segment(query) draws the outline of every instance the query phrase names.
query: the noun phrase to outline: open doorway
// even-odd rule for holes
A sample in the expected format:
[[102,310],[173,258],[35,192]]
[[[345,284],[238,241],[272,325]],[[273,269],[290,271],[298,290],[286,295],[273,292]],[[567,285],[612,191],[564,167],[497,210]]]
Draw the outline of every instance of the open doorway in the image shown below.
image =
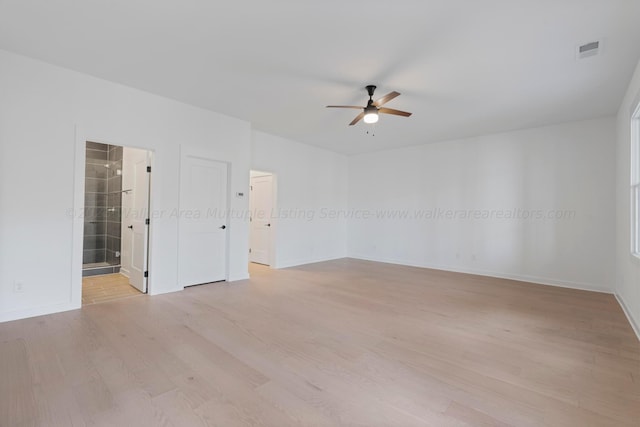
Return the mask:
[[249,260],[251,263],[274,267],[275,251],[275,227],[276,215],[274,215],[275,207],[276,182],[275,177],[272,173],[252,170],[250,173],[250,202],[251,216],[250,227]]
[[150,152],[144,150],[86,141],[82,278],[82,304],[87,305],[147,293],[148,262],[150,171]]

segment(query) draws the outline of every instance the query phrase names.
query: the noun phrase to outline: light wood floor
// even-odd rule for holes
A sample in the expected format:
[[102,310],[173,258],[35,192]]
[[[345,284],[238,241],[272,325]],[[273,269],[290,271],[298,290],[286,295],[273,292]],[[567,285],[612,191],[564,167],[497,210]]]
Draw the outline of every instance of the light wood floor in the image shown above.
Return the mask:
[[129,284],[129,279],[123,275],[118,273],[116,274],[111,274],[83,277],[82,284],[82,304],[85,305],[103,302],[143,294]]
[[255,425],[276,426],[640,426],[640,345],[613,296],[460,274],[345,259],[278,271],[252,265],[252,280],[225,284],[211,284],[160,296],[127,299],[91,305],[75,311],[0,324],[0,426],[236,426]]

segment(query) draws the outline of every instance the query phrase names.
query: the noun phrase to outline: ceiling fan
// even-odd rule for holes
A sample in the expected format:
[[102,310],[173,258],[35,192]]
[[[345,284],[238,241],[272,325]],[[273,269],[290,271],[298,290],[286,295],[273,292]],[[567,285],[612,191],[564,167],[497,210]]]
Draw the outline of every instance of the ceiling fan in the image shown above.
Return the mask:
[[366,89],[369,95],[369,99],[365,107],[355,106],[348,106],[330,105],[326,108],[343,108],[362,109],[363,111],[355,117],[355,119],[348,125],[353,126],[363,118],[365,123],[376,123],[378,120],[378,114],[381,113],[409,117],[413,113],[387,108],[381,106],[400,95],[400,93],[393,91],[373,102],[373,96],[376,86],[374,85],[367,85]]

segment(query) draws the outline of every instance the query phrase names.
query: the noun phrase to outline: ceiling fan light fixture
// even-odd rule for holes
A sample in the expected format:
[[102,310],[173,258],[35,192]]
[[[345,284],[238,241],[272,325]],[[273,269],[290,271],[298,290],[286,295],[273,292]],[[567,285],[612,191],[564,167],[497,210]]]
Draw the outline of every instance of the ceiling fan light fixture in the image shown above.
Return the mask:
[[369,107],[365,108],[365,114],[363,118],[363,121],[368,124],[372,124],[378,122],[378,113],[377,108],[373,107],[373,108]]

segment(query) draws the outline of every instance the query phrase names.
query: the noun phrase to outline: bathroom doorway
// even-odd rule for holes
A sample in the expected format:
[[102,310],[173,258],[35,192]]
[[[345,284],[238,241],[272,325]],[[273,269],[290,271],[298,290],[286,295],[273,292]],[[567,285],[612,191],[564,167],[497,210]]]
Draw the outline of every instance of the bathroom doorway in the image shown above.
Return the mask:
[[151,169],[150,165],[151,153],[145,150],[87,141],[85,152],[84,221],[82,273],[82,304],[87,305],[147,293],[148,269],[149,212]]

